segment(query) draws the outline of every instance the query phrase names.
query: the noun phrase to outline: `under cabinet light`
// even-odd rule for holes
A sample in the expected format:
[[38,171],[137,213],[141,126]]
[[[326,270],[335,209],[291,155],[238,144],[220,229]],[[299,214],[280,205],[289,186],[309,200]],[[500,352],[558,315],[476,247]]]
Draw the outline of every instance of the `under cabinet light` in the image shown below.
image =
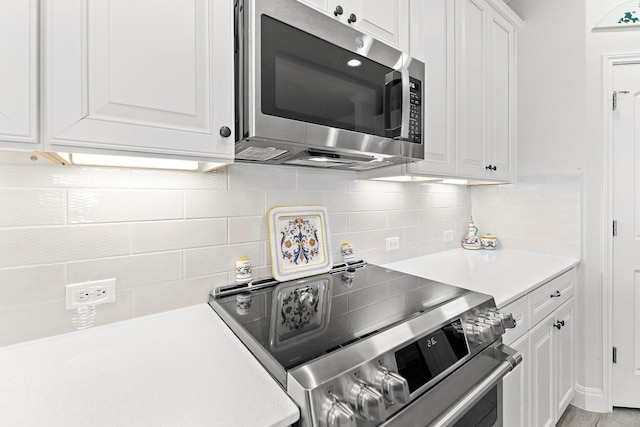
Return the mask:
[[119,167],[140,168],[172,170],[195,171],[207,172],[227,165],[227,163],[203,162],[188,160],[182,160],[158,158],[94,154],[76,153],[40,153],[55,163],[66,165],[91,166]]
[[143,168],[169,169],[182,170],[198,170],[199,166],[198,161],[153,158],[95,154],[75,153],[58,153],[62,158],[70,164],[89,166],[107,166],[120,167]]
[[464,179],[442,179],[441,183],[444,184],[464,185],[466,185],[468,184],[468,180]]
[[426,177],[421,176],[403,175],[397,176],[384,177],[372,178],[369,179],[379,181],[404,182],[423,182],[440,181],[442,178]]

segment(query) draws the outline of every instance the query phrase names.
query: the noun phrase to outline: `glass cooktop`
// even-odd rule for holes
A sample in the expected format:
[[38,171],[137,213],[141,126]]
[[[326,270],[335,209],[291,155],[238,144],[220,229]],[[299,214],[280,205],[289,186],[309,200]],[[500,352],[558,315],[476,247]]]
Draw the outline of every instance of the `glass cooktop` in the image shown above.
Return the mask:
[[247,332],[287,370],[323,355],[444,304],[469,292],[468,290],[406,274],[374,265],[361,263],[357,266],[349,265],[339,271],[288,282],[273,282],[270,286],[260,289],[257,283],[233,295],[211,298],[210,304],[223,318],[230,317],[229,325],[232,329],[240,327]]

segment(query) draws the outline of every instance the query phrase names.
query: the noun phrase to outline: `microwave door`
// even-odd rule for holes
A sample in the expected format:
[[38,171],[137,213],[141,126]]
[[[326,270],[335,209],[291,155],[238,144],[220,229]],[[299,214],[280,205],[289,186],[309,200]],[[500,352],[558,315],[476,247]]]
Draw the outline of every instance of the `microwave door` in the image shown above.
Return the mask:
[[410,88],[409,73],[407,69],[403,67],[399,70],[394,70],[385,75],[384,102],[384,112],[385,136],[396,139],[401,139],[405,140],[409,138],[410,118]]

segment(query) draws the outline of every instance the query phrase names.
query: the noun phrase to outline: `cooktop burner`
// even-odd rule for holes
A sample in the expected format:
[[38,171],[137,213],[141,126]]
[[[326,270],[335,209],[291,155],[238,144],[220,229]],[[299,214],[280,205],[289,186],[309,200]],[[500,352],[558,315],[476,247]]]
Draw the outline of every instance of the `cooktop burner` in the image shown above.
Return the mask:
[[220,314],[234,318],[236,324],[252,337],[263,348],[286,370],[327,354],[440,306],[469,292],[464,289],[361,262],[337,265],[330,273],[282,283],[271,280],[256,282],[249,285],[234,285],[218,289],[214,292],[211,305]]

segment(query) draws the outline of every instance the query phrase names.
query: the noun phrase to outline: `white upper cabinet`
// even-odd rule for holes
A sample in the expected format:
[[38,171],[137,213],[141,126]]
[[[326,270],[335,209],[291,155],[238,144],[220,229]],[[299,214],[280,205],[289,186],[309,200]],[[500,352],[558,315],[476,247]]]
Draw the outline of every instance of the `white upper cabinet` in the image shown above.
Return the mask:
[[164,0],[160,6],[155,0],[74,1],[44,0],[44,63],[45,149],[53,151],[115,151],[123,154],[134,152],[167,156],[228,161],[232,159],[234,151],[233,78],[233,2],[208,0]]
[[409,9],[408,0],[299,0],[346,24],[351,25],[355,28],[404,51],[408,50],[409,36]]
[[455,175],[455,164],[454,137],[455,133],[454,110],[455,89],[454,84],[454,57],[453,53],[454,31],[454,0],[411,0],[410,5],[410,54],[425,63],[424,106],[423,142],[425,151],[425,160],[407,165],[408,172],[415,174]]
[[0,0],[0,55],[2,62],[0,69],[0,147],[19,149],[36,149],[41,148],[38,132],[38,23],[38,0]]
[[471,178],[510,181],[515,178],[515,56],[516,52],[515,45],[516,28],[522,21],[501,2],[490,2],[483,0],[459,0],[455,2],[456,100],[456,154],[458,175]]

